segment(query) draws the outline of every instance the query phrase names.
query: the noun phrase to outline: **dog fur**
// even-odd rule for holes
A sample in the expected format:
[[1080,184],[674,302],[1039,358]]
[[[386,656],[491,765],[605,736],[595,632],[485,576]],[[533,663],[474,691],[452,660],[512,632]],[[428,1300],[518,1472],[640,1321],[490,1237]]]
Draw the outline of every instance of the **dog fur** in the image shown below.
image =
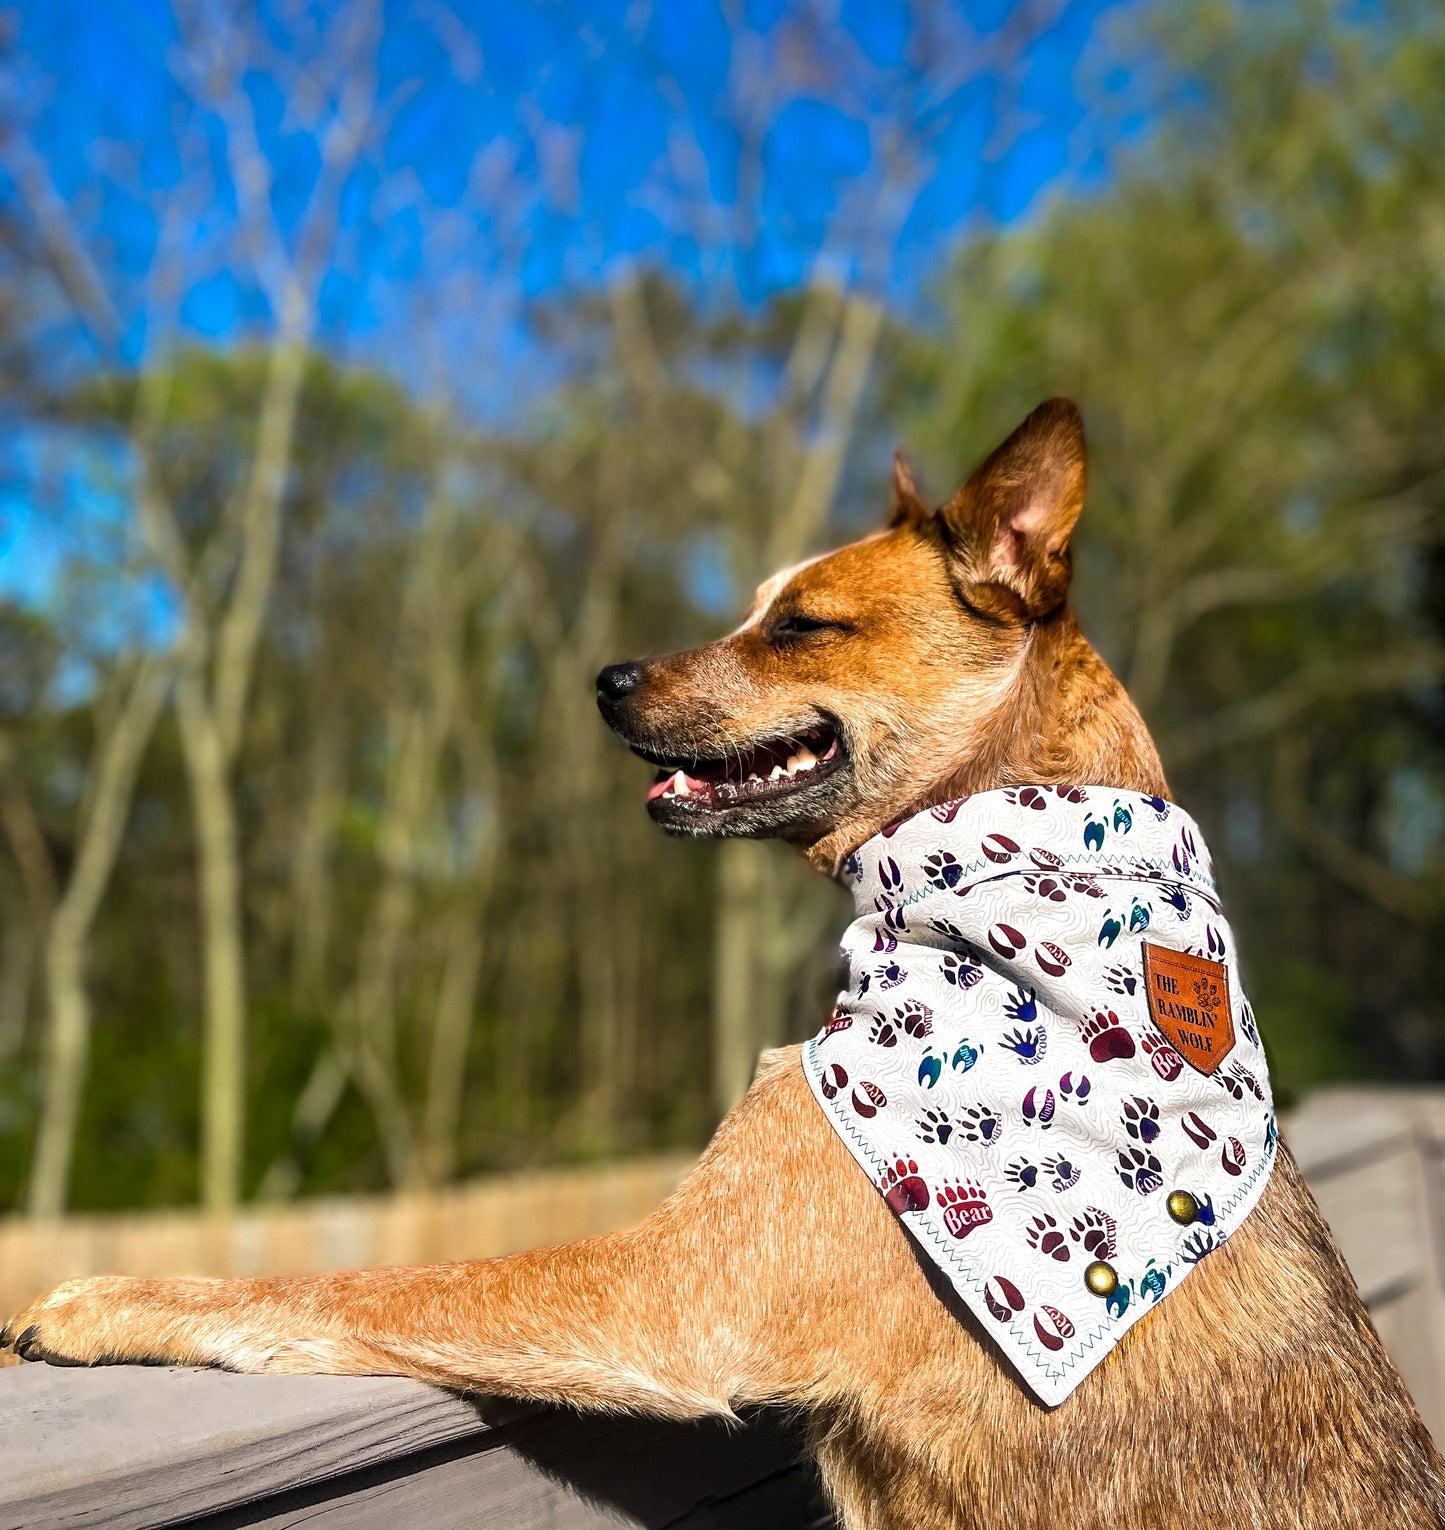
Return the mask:
[[[30,1306],[0,1336],[24,1357],[76,1365],[139,1360],[269,1370],[403,1375],[479,1391],[684,1419],[770,1404],[805,1410],[824,1480],[847,1530],[990,1530],[994,1527],[1249,1527],[1312,1530],[1445,1526],[1445,1468],[1369,1321],[1337,1247],[1286,1148],[1256,1212],[1056,1410],[1039,1406],[917,1250],[814,1103],[793,1048],[771,1053],[685,1183],[638,1229],[492,1261],[289,1279],[153,1280],[113,1277],[69,1282]],[[765,741],[829,734],[838,744],[829,769],[775,796],[716,810],[697,798],[654,797],[651,813],[672,833],[776,835],[793,841],[821,872],[893,819],[962,793],[1022,782],[1096,782],[1167,796],[1159,759],[1133,704],[1082,635],[1066,601],[1069,537],[1084,497],[1083,432],[1074,406],[1057,399],[1039,408],[942,509],[931,512],[900,462],[891,524],[882,532],[768,581],[740,629],[716,643],[628,668],[603,690],[608,721],[643,755],[662,765],[733,758]]]

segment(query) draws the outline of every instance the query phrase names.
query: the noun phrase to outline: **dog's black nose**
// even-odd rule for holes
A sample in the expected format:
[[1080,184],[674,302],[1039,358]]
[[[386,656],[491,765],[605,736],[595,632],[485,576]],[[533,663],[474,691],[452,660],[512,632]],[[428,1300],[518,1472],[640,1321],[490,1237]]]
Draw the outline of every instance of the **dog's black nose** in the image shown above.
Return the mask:
[[597,676],[596,685],[599,702],[604,704],[620,702],[634,692],[641,682],[641,670],[636,663],[620,663],[607,666]]

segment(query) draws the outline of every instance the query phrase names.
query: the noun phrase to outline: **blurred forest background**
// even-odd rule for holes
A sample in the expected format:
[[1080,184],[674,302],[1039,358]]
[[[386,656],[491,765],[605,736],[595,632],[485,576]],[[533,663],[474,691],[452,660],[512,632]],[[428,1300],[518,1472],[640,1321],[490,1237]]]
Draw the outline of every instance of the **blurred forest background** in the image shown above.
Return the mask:
[[765,1045],[810,1033],[824,1011],[846,899],[775,846],[673,844],[645,821],[643,768],[596,718],[591,679],[601,665],[725,631],[764,572],[880,520],[890,450],[903,442],[938,499],[1044,395],[1067,391],[1083,406],[1093,458],[1075,589],[1086,627],[1142,704],[1178,794],[1212,836],[1283,1097],[1338,1076],[1440,1078],[1445,1062],[1445,12],[1432,0],[1187,0],[948,4],[895,0],[447,3],[35,0],[0,20],[0,1208],[35,1211],[261,1199],[442,1182],[466,1173],[700,1144]]

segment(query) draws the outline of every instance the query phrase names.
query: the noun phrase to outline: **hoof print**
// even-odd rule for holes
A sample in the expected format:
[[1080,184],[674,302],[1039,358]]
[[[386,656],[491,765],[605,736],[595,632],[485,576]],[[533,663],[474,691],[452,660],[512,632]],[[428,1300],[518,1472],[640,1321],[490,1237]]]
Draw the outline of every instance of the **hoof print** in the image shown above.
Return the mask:
[[996,1275],[987,1281],[984,1288],[984,1301],[991,1315],[999,1322],[1010,1322],[1025,1309],[1025,1300],[1018,1287],[1005,1277]]
[[1071,1320],[1056,1308],[1043,1303],[1033,1319],[1033,1327],[1040,1342],[1047,1349],[1053,1352],[1061,1350],[1066,1340],[1073,1337],[1075,1330]]
[[832,1100],[848,1085],[849,1075],[841,1064],[833,1063],[826,1068],[821,1076],[820,1085],[821,1091],[826,1099]]
[[853,1108],[859,1116],[865,1119],[872,1119],[887,1103],[886,1096],[881,1088],[870,1081],[863,1081],[852,1091],[851,1100]]

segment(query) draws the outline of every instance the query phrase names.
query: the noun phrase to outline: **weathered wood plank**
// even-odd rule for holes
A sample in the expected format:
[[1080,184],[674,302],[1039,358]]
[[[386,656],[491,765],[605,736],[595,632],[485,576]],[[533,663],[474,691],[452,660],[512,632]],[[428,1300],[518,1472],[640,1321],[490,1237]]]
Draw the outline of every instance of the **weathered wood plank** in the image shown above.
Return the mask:
[[243,1377],[208,1371],[128,1367],[76,1370],[29,1366],[0,1373],[0,1436],[6,1440],[8,1471],[0,1480],[0,1530],[144,1530],[177,1524],[236,1525],[546,1525],[561,1530],[664,1525],[709,1530],[823,1523],[823,1508],[810,1473],[798,1467],[801,1439],[771,1418],[739,1432],[715,1423],[684,1424],[580,1414],[492,1400],[471,1401],[411,1382],[379,1378]]
[[193,1370],[129,1367],[81,1370],[26,1366],[0,1372],[0,1435],[7,1443],[7,1470],[0,1482],[0,1525],[12,1530],[108,1525],[116,1530],[176,1522],[486,1432],[486,1426],[474,1405],[441,1391],[396,1379],[274,1376],[245,1377]]

